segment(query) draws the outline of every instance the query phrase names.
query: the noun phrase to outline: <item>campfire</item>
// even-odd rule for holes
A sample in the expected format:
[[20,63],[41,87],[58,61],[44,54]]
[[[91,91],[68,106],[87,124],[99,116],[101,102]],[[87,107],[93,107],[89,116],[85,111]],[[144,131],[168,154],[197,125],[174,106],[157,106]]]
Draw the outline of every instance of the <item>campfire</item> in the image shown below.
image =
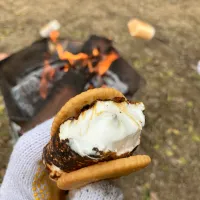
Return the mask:
[[117,50],[112,46],[112,41],[106,38],[93,35],[85,42],[73,41],[59,38],[59,31],[52,31],[48,39],[43,39],[34,43],[30,46],[14,54],[0,63],[1,88],[3,93],[8,114],[13,130],[18,134],[22,134],[36,125],[54,116],[68,99],[85,90],[98,87],[112,87],[119,90],[128,97],[132,97],[139,88],[143,80],[137,72],[122,58]]
[[[62,45],[59,41],[59,32],[57,31],[52,31],[50,34],[50,41],[52,46],[54,46],[54,52],[56,52],[60,60],[65,61],[65,63],[62,69],[66,73],[70,70],[68,69],[72,69],[76,68],[77,64],[82,66],[83,68],[87,68],[88,72],[92,74],[95,78],[92,79],[89,84],[86,85],[85,90],[97,87],[105,87],[109,86],[109,81],[106,81],[110,75],[111,79],[110,84],[112,81],[119,81],[116,77],[115,75],[108,71],[111,65],[115,60],[119,58],[119,54],[113,49],[108,50],[110,51],[105,52],[101,52],[101,48],[99,47],[94,47],[91,52],[86,53],[82,53],[74,54],[68,51],[65,51]],[[40,87],[40,95],[44,100],[47,96],[48,90],[48,82],[52,81],[55,73],[56,73],[56,71],[49,63],[47,59],[45,59],[44,62],[44,67],[41,78]],[[122,92],[126,93],[126,92],[123,87]],[[114,86],[114,84],[111,85]]]

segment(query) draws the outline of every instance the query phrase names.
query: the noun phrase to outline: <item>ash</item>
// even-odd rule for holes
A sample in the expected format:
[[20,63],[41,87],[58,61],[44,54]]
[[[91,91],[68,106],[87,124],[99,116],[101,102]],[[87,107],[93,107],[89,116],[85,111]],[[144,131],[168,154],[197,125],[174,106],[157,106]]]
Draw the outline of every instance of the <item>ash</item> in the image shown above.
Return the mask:
[[91,86],[95,88],[101,87],[104,86],[114,88],[118,90],[122,93],[124,94],[128,93],[128,85],[121,81],[117,75],[112,71],[108,70],[103,76],[96,75],[86,84],[85,89],[86,90],[88,90]]

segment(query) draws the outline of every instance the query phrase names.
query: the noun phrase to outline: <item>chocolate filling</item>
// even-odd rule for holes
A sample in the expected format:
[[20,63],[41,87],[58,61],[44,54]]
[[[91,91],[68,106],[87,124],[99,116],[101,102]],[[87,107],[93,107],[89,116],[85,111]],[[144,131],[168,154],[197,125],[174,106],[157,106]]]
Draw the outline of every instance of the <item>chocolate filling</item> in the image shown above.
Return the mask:
[[[52,164],[56,166],[62,170],[63,171],[67,172],[71,172],[79,169],[85,167],[96,164],[96,163],[100,162],[113,160],[119,158],[127,157],[131,156],[133,152],[136,148],[131,152],[128,152],[122,155],[118,156],[117,156],[115,152],[105,152],[107,153],[97,150],[99,149],[95,147],[92,149],[98,153],[98,154],[94,156],[94,155],[83,156],[83,157],[78,154],[70,148],[68,139],[64,140],[60,140],[59,135],[59,133],[56,133],[51,139],[49,143],[44,147],[43,152],[43,159],[45,163],[51,166]],[[98,100],[97,100],[90,105],[87,105],[82,108],[78,116],[71,118],[67,120],[71,120],[79,117],[80,113],[86,110],[91,108]],[[118,97],[111,100],[115,102],[120,103],[126,101],[124,97]],[[54,174],[54,176],[50,178],[56,179],[58,176]],[[109,100],[105,100],[103,101],[107,101]]]

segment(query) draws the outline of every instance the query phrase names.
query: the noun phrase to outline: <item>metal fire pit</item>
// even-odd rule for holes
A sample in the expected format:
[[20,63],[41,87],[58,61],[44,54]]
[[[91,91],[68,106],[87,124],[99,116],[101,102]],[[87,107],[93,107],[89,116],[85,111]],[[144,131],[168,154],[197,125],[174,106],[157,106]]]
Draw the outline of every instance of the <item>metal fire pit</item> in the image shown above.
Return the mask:
[[[105,55],[112,50],[120,56],[116,60],[112,62],[108,70],[101,76],[94,73],[90,73],[87,67],[83,67],[81,62],[77,62],[75,66],[71,68],[66,72],[63,68],[68,62],[60,59],[57,52],[52,51],[52,42],[48,39],[43,39],[34,43],[30,46],[16,53],[4,60],[0,62],[0,74],[1,88],[10,122],[12,137],[16,140],[21,135],[35,126],[52,117],[56,114],[66,101],[77,94],[92,87],[114,87],[124,93],[128,98],[132,97],[144,81],[138,73],[123,59],[112,45],[112,41],[102,37],[95,36],[91,36],[85,43],[63,39],[60,42],[65,50],[74,54],[83,53],[90,55],[95,47],[101,54]],[[42,74],[44,70],[44,63],[45,59],[48,60],[48,64],[54,72],[53,79],[47,79],[46,88],[46,95],[45,97],[41,95],[41,84]]]

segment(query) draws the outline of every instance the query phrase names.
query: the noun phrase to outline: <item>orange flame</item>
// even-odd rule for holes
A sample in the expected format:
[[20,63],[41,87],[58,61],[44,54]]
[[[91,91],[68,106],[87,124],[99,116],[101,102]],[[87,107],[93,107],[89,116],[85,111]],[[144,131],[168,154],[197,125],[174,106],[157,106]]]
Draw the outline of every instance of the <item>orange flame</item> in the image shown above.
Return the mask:
[[73,54],[67,51],[64,51],[64,50],[61,44],[57,44],[56,47],[58,55],[61,60],[67,60],[71,63],[69,64],[74,64],[74,61],[86,59],[88,58],[88,55],[83,53],[75,54]]
[[97,73],[101,76],[108,70],[112,63],[113,62],[120,57],[118,55],[117,53],[113,51],[114,52],[112,52],[104,57],[104,59],[99,62],[96,67],[97,69]]
[[[58,55],[61,60],[68,60],[71,64],[75,63],[73,62],[77,60],[87,59],[88,57],[88,55],[83,53],[80,53],[75,55],[67,51],[64,51],[64,50],[61,44],[58,43],[58,39],[59,35],[60,35],[58,31],[52,31],[50,34],[50,38],[53,43],[56,43],[56,48]],[[95,53],[97,53],[96,51]]]
[[50,34],[50,38],[52,42],[53,41],[55,43],[56,43],[58,38],[60,34],[59,32],[55,30],[54,32],[53,30]]
[[92,52],[93,56],[98,56],[99,54],[99,53],[98,49],[94,48]]
[[[92,52],[92,56],[90,56],[84,53],[72,54],[71,52],[65,51],[62,45],[58,42],[59,32],[57,31],[52,31],[50,34],[50,38],[51,40],[54,44],[60,60],[66,60],[70,63],[69,64],[65,64],[63,70],[64,72],[68,72],[70,68],[74,65],[76,61],[80,60],[81,61],[83,66],[87,66],[90,73],[95,73],[101,76],[105,74],[105,73],[109,68],[114,61],[119,58],[119,55],[114,51],[113,51],[108,54],[104,55],[101,54],[97,48],[94,48]],[[44,100],[47,96],[48,92],[48,83],[53,80],[55,73],[55,69],[49,64],[48,60],[44,60],[44,68],[41,76],[40,87],[40,95]],[[101,59],[96,66],[92,66],[92,59],[96,57],[101,58]],[[106,88],[106,85],[101,86]],[[91,88],[93,87],[92,85]]]
[[64,72],[68,72],[70,67],[67,63],[64,67]]
[[44,60],[44,66],[43,71],[41,76],[40,87],[39,85],[40,96],[44,99],[46,99],[48,92],[48,82],[53,80],[55,73],[55,69],[51,67],[51,66],[48,61],[49,60]]
[[[117,53],[115,52],[114,51],[109,54],[104,56],[103,60],[102,60],[94,67],[92,64],[91,60],[90,60],[88,55],[84,53],[74,54],[71,53],[67,51],[64,51],[64,50],[61,44],[57,43],[57,40],[59,36],[59,32],[57,31],[52,31],[50,35],[50,39],[55,43],[56,43],[56,48],[58,55],[61,60],[68,60],[71,65],[73,65],[75,61],[80,60],[87,61],[87,65],[90,73],[95,72],[96,72],[101,76],[108,70],[113,61],[114,61],[119,57]],[[96,57],[100,55],[100,53],[97,48],[94,48],[92,52],[92,54],[95,58]],[[65,68],[64,66],[65,71],[67,72],[69,69],[69,67]]]

